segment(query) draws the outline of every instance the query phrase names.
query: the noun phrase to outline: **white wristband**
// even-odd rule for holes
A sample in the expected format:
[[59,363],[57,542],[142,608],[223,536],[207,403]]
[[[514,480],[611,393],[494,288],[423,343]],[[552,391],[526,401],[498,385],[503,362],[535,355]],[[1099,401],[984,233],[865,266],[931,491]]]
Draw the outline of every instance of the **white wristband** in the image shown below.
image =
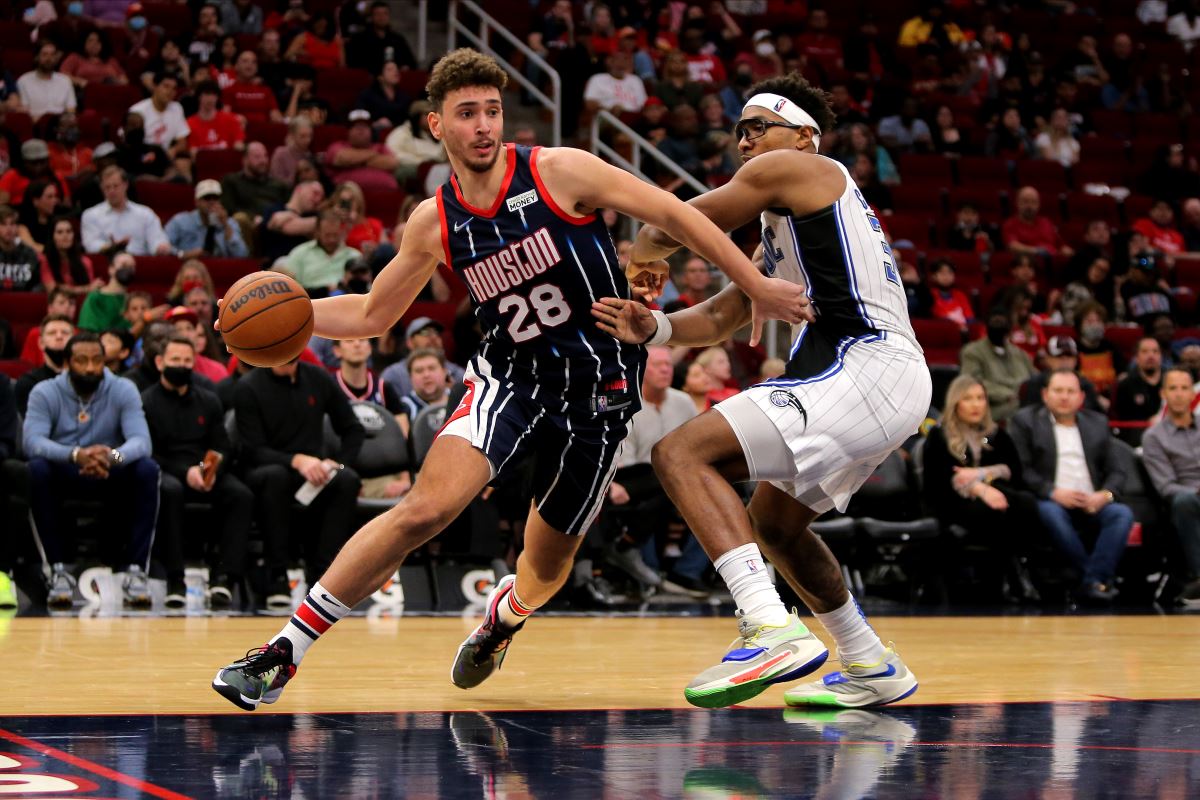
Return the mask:
[[644,344],[645,346],[666,344],[671,338],[673,331],[673,327],[671,322],[666,314],[658,309],[651,312],[657,323],[657,330]]

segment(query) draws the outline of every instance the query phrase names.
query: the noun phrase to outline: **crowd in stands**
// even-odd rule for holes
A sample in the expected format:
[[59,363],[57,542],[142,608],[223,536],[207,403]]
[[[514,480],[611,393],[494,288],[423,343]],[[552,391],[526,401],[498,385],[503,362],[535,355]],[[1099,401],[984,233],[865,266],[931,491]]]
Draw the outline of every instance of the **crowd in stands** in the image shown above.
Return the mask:
[[[42,1],[4,15],[0,35],[0,358],[13,383],[0,379],[0,448],[8,487],[24,481],[57,602],[72,594],[66,514],[49,497],[105,489],[105,514],[137,512],[121,545],[130,602],[144,603],[151,554],[178,598],[184,562],[200,551],[187,530],[186,504],[206,499],[220,517],[210,559],[212,603],[226,606],[251,567],[250,521],[262,540],[266,600],[285,595],[283,569],[300,558],[317,573],[351,532],[363,501],[393,502],[410,487],[437,411],[455,403],[464,363],[481,337],[457,280],[440,270],[403,321],[378,341],[313,342],[297,365],[259,371],[230,359],[212,325],[216,299],[236,278],[263,266],[291,272],[314,298],[365,290],[398,249],[411,208],[449,176],[445,155],[428,130],[423,71],[386,3]],[[842,162],[885,226],[917,332],[938,378],[941,422],[926,444],[925,494],[946,528],[959,524],[1003,552],[1014,567],[1005,584],[1027,589],[1028,541],[999,540],[1007,530],[1043,531],[1078,571],[1083,600],[1109,602],[1132,519],[1150,525],[1145,509],[1122,504],[1127,476],[1144,468],[1122,445],[1144,446],[1146,495],[1162,499],[1161,538],[1182,546],[1181,585],[1200,576],[1200,514],[1193,499],[1200,477],[1179,379],[1200,380],[1200,328],[1192,328],[1200,282],[1200,174],[1195,2],[1113,0],[1092,2],[831,4],[786,0],[651,3],[500,0],[495,12],[561,75],[565,141],[587,144],[595,115],[610,111],[707,187],[725,183],[740,162],[731,129],[755,81],[796,70],[829,92],[839,125],[822,133],[821,152]],[[737,340],[700,352],[652,349],[644,392],[648,400],[615,481],[595,552],[642,586],[686,593],[705,589],[703,558],[648,469],[648,448],[670,429],[756,381],[783,373],[784,363]],[[667,311],[701,302],[718,289],[713,266],[684,252],[660,302]],[[505,535],[492,555],[508,563],[516,556],[527,497],[518,480],[490,495]],[[305,483],[317,488],[311,542],[288,539],[292,497]],[[390,462],[371,446],[395,434],[406,443]],[[141,494],[161,485],[148,536]],[[510,139],[532,145],[535,128],[510,122]],[[658,183],[687,197],[692,190],[662,171]],[[583,589],[600,598],[605,589],[585,570]],[[620,149],[630,142],[602,124],[599,133]],[[537,83],[547,78],[530,60],[522,70]],[[4,417],[10,398],[21,441]],[[757,232],[734,233],[749,249]],[[0,543],[0,574],[12,557]],[[1200,600],[1194,581],[1180,595]]]

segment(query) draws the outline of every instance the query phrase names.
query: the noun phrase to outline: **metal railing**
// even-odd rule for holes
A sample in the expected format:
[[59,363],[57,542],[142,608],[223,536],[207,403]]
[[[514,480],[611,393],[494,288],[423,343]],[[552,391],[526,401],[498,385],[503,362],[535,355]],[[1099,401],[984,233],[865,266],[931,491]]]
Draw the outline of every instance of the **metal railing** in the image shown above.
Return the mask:
[[417,35],[416,56],[418,67],[424,69],[426,65],[427,54],[428,0],[418,0],[417,7]]
[[[561,146],[561,110],[562,88],[560,75],[549,63],[472,0],[451,0],[447,25],[447,50],[456,49],[457,36],[461,36],[478,50],[491,56],[503,65],[510,76],[544,107],[550,111],[552,122],[551,146]],[[491,33],[497,34],[516,49],[548,76],[551,84],[551,92],[549,96],[510,62],[501,56],[490,44]],[[478,18],[480,24],[478,33],[470,29],[460,18],[460,11],[464,9]]]

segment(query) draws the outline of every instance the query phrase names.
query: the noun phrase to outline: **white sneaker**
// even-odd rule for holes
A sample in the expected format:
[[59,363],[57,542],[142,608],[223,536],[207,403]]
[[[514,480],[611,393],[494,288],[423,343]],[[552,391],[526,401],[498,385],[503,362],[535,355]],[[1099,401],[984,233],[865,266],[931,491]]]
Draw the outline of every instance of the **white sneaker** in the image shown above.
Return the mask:
[[858,708],[890,704],[906,698],[918,689],[918,680],[896,653],[893,645],[889,642],[884,658],[875,664],[842,663],[842,670],[825,675],[822,680],[804,684],[788,690],[784,694],[785,702],[791,706],[817,706],[851,708]]
[[149,580],[147,576],[139,565],[129,565],[123,581],[124,605],[135,608],[149,608],[152,604],[152,599],[150,591]]

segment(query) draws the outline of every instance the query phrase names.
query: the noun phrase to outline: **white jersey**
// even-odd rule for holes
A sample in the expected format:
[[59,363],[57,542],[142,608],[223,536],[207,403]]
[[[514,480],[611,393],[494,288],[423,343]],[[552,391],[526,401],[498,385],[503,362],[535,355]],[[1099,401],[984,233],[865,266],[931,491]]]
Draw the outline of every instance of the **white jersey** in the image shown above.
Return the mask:
[[769,209],[761,214],[764,260],[768,275],[804,285],[817,314],[817,323],[794,326],[786,379],[806,379],[820,375],[841,362],[848,347],[856,341],[901,337],[921,352],[908,316],[906,296],[893,256],[878,218],[860,193],[844,166],[833,160],[845,178],[846,188],[834,204],[802,217],[794,217],[788,209]]

